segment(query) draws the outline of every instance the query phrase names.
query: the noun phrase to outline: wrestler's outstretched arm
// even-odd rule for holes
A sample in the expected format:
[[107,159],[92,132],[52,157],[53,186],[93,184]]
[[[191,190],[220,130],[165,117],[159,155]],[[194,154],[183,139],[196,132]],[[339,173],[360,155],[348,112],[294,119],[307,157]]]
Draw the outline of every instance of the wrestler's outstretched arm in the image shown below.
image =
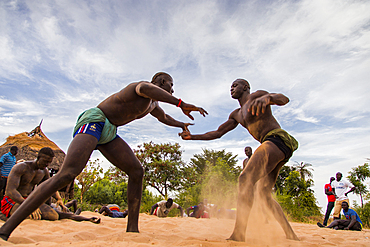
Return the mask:
[[184,123],[176,120],[170,116],[166,114],[165,113],[162,108],[159,107],[158,102],[156,102],[156,107],[152,110],[150,114],[155,117],[161,122],[167,125],[175,127],[179,127],[183,129],[183,131],[189,131],[188,128],[189,125],[194,125],[191,123]]
[[185,140],[211,140],[216,139],[221,137],[228,132],[236,128],[238,124],[238,123],[232,116],[235,111],[230,115],[230,116],[228,120],[222,124],[221,124],[217,130],[208,132],[203,134],[193,135],[188,131],[184,131],[178,134]]
[[185,115],[187,115],[190,119],[194,120],[193,116],[189,115],[191,111],[197,111],[202,115],[205,117],[205,114],[209,114],[203,108],[195,106],[195,105],[185,103],[185,102],[180,99],[178,99],[165,90],[151,83],[147,82],[142,82],[137,85],[135,89],[137,94],[140,96],[158,101],[165,102],[180,107]]
[[289,102],[289,98],[282,94],[273,93],[269,93],[261,90],[261,91],[256,92],[262,94],[261,96],[251,100],[250,107],[248,108],[248,112],[249,112],[253,115],[259,115],[265,113],[266,107],[270,105],[277,105],[281,106],[286,104]]

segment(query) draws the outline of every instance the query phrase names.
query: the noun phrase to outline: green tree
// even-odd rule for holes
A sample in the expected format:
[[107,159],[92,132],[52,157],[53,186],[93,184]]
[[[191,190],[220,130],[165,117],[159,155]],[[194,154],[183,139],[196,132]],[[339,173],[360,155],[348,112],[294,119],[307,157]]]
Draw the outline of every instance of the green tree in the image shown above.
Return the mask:
[[238,178],[242,169],[241,167],[236,165],[237,164],[236,155],[234,155],[230,152],[226,153],[225,150],[218,151],[207,149],[203,149],[203,153],[199,154],[195,154],[189,163],[190,167],[188,167],[190,171],[186,177],[187,183],[191,185],[179,194],[176,199],[179,204],[185,208],[196,205],[205,198],[211,203],[216,204],[220,207],[224,207],[231,208],[236,206],[237,188],[237,184]]
[[308,178],[312,178],[313,176],[312,172],[309,170],[312,170],[313,172],[312,164],[304,162],[298,163],[300,162],[295,161],[295,164],[293,166],[294,170],[298,171],[302,180],[306,181],[306,177]]
[[[285,181],[289,175],[291,171],[297,171],[299,174],[299,178],[303,180],[303,181],[307,181],[313,177],[311,170],[313,170],[312,165],[312,164],[304,162],[299,163],[299,162],[294,161],[296,162],[292,165],[294,166],[285,165],[280,169],[278,177],[274,187],[277,194],[281,194],[281,193],[286,185],[285,186]],[[307,180],[305,179],[308,178]]]
[[125,182],[117,183],[107,178],[105,178],[92,185],[89,189],[85,194],[84,199],[88,202],[92,204],[116,204],[122,207],[127,207],[127,183]]
[[204,178],[201,184],[201,198],[205,198],[215,204],[221,207],[232,208],[236,206],[238,186],[238,178],[239,174],[235,174],[234,172],[230,170],[229,164],[224,160],[219,157],[214,165],[209,164],[204,174]]
[[280,204],[284,210],[286,212],[295,220],[302,221],[306,221],[307,216],[308,217],[321,215],[312,187],[314,183],[312,179],[313,178],[312,169],[313,171],[312,164],[304,162],[300,163],[296,162],[291,166],[286,165],[281,168],[275,186],[276,197]]
[[144,187],[150,186],[160,193],[165,198],[167,198],[169,191],[175,191],[182,190],[186,183],[186,179],[183,174],[188,171],[185,164],[182,160],[182,152],[178,143],[173,144],[169,143],[165,144],[156,144],[152,142],[147,143],[143,143],[143,145],[138,145],[139,149],[134,151],[137,157],[143,166],[145,171],[144,180]]
[[363,198],[369,191],[367,187],[364,183],[364,181],[368,178],[370,178],[370,171],[368,163],[363,164],[365,165],[360,165],[357,167],[352,168],[352,169],[347,177],[349,180],[355,187],[354,193],[360,196],[361,201],[361,205],[362,209],[364,207]]
[[294,167],[286,165],[284,165],[280,170],[279,174],[276,181],[274,188],[275,189],[275,193],[280,194],[281,194],[284,189],[285,185],[285,181],[286,179],[289,175],[291,171],[294,171]]
[[241,167],[237,167],[236,165],[238,161],[237,159],[237,155],[233,155],[231,152],[227,152],[224,150],[218,151],[210,149],[202,149],[203,153],[199,154],[194,154],[189,163],[195,170],[195,171],[198,175],[202,175],[206,170],[209,166],[215,166],[217,161],[220,159],[229,167],[231,173],[238,176],[242,170]]
[[162,196],[158,195],[155,195],[151,192],[144,188],[142,194],[142,198],[141,203],[140,212],[145,213],[150,213],[151,207],[155,204],[163,199]]
[[280,204],[286,212],[292,216],[296,220],[305,221],[305,217],[317,215],[320,215],[320,210],[318,206],[317,207],[317,202],[315,197],[314,192],[311,188],[313,185],[313,179],[304,180],[301,178],[301,174],[298,171],[294,170],[289,173],[289,175],[285,181],[280,195],[277,195],[277,198]]
[[104,178],[107,178],[113,182],[117,184],[119,184],[123,182],[128,182],[128,177],[126,173],[120,169],[115,166],[111,166],[113,165],[109,166],[107,171],[104,174]]
[[104,169],[100,166],[99,159],[97,159],[94,161],[90,160],[81,173],[76,177],[77,183],[80,188],[80,199],[82,204],[83,200],[84,195],[89,189],[93,184],[101,180],[102,180],[103,170]]

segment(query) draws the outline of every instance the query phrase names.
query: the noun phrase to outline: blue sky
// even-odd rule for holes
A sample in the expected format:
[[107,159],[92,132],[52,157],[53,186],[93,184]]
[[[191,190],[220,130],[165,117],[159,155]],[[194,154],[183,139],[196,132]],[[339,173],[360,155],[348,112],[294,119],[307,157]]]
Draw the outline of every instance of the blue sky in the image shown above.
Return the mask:
[[[346,177],[351,168],[363,164],[369,158],[370,120],[369,108],[370,100],[370,1],[319,0],[287,1],[140,1],[31,1],[12,1],[2,0],[0,4],[0,140],[4,143],[7,136],[31,130],[44,118],[42,129],[46,135],[65,151],[72,138],[72,130],[77,117],[82,111],[95,106],[108,96],[118,91],[131,82],[150,79],[157,71],[165,71],[173,76],[175,96],[206,109],[210,114],[205,118],[194,112],[195,125],[190,128],[193,133],[201,133],[215,129],[228,118],[229,113],[238,107],[238,102],[230,97],[230,85],[236,78],[245,78],[250,82],[252,91],[261,89],[284,94],[290,98],[290,103],[282,107],[272,106],[274,114],[284,129],[297,138],[301,145],[290,161],[313,163],[316,196],[321,206],[326,206],[326,198],[323,192],[323,185],[340,170]],[[220,139],[212,141],[182,141],[177,134],[181,130],[165,126],[150,116],[119,128],[119,134],[134,150],[140,143],[152,141],[156,143],[178,142],[184,150],[183,158],[187,163],[194,154],[202,152],[202,148],[228,151],[237,154],[241,165],[244,158],[244,147],[248,145],[255,149],[260,145],[240,126]],[[178,108],[162,103],[161,107],[169,114],[180,121],[191,122]],[[350,200],[358,200],[356,196],[351,195]],[[96,151],[92,157],[101,157]],[[103,166],[108,166],[108,161],[103,161]]]

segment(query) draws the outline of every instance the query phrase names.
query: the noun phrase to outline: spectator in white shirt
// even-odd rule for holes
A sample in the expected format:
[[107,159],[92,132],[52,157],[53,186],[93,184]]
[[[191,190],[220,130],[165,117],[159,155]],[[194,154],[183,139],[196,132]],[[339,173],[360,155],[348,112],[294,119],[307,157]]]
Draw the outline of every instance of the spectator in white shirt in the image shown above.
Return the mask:
[[340,219],[340,215],[341,207],[343,201],[347,202],[349,206],[349,199],[347,195],[351,192],[355,190],[355,187],[349,182],[345,180],[342,180],[342,173],[338,172],[336,174],[336,180],[332,182],[332,187],[336,197],[336,200],[334,208],[334,212],[333,214],[334,220],[339,219]]

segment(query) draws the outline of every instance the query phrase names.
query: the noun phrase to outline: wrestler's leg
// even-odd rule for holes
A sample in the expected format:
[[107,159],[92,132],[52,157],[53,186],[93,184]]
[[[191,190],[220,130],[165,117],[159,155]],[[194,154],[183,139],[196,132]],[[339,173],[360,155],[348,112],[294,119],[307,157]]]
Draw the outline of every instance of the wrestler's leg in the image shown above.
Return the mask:
[[104,213],[103,212],[107,215],[111,217],[113,216],[113,214],[111,210],[106,206],[103,206],[99,211],[100,214]]
[[126,172],[129,177],[128,184],[127,194],[128,200],[128,217],[127,232],[139,232],[138,226],[138,222],[139,214],[142,192],[142,183],[144,172],[142,167],[139,161],[131,149],[125,141],[118,137],[112,141],[106,144],[99,146],[99,151],[114,165],[123,171]]
[[[14,214],[15,211],[19,208],[20,204],[16,203],[17,204],[14,204],[9,213],[9,217],[13,214]],[[29,216],[25,217],[28,219],[31,219],[31,217]]]
[[96,147],[98,140],[93,136],[86,134],[78,134],[72,141],[69,147],[61,169],[57,174],[40,184],[30,195],[0,229],[0,237],[6,240],[12,232],[22,221],[42,204],[59,189],[64,187],[70,183],[83,169],[88,161],[92,152]]
[[57,212],[59,216],[59,219],[70,219],[76,221],[89,221],[93,223],[99,224],[101,220],[97,217],[93,217],[89,218],[71,213]]
[[258,180],[265,176],[274,170],[277,165],[285,158],[283,153],[272,143],[267,141],[260,145],[252,156],[247,165],[239,177],[239,188],[238,192],[237,213],[236,221],[233,233],[229,239],[237,241],[245,241],[245,237],[248,220],[251,209],[253,204],[254,196],[254,186]]
[[43,205],[39,206],[40,210],[42,214],[41,215],[41,219],[44,220],[49,220],[54,221],[59,219],[59,215],[58,214],[53,208],[46,204],[41,204]]
[[281,207],[277,201],[273,199],[272,195],[271,194],[272,189],[275,184],[278,175],[281,168],[285,163],[286,162],[280,162],[271,173],[270,173],[265,177],[258,182],[264,186],[261,186],[261,190],[259,192],[261,197],[263,198],[264,204],[266,206],[270,209],[273,214],[275,218],[283,229],[286,235],[286,238],[289,239],[295,240],[299,240],[285,216],[283,211]]
[[254,206],[258,208],[261,215],[261,222],[263,222],[266,224],[268,224],[268,215],[267,206],[265,202],[264,201],[264,195],[260,193],[266,185],[265,184],[265,180],[266,176],[263,178],[262,178],[256,183],[254,192],[256,196],[255,197]]
[[69,202],[65,204],[65,208],[66,206],[69,210],[69,208],[73,208],[72,212],[75,213],[77,209],[77,200],[74,199]]

